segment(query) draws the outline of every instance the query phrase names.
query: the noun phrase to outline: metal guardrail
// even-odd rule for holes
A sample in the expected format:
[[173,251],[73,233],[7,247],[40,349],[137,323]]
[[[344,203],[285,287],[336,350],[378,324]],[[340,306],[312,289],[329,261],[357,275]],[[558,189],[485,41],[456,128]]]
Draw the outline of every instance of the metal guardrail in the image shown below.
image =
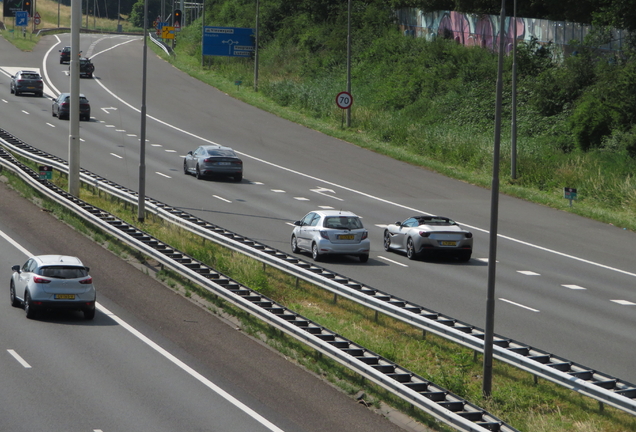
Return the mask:
[[203,263],[175,249],[105,211],[82,201],[49,182],[39,179],[39,174],[16,160],[11,154],[0,148],[0,164],[17,173],[28,183],[52,200],[70,209],[82,218],[186,278],[193,281],[227,301],[324,354],[398,396],[444,423],[460,431],[470,431],[519,432],[481,408],[387,359],[298,314],[253,290],[212,269]]
[[[245,254],[267,264],[315,284],[334,293],[423,330],[428,331],[476,351],[483,352],[485,331],[477,327],[387,293],[265,245],[202,220],[190,214],[152,199],[147,199],[147,210],[203,237]],[[495,358],[550,381],[636,416],[636,385],[515,340],[495,334],[493,354]],[[4,138],[7,146],[17,153],[43,163],[53,165],[56,169],[66,172],[66,163],[61,159],[36,149],[0,130],[0,139]],[[135,192],[82,169],[82,181],[133,204],[137,204],[137,196]]]

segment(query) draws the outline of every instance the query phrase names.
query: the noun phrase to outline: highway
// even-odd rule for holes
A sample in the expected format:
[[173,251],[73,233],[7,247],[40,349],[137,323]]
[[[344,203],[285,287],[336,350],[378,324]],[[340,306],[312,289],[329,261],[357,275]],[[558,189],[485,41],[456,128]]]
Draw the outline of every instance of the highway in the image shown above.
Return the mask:
[[[327,136],[242,103],[186,75],[148,51],[146,195],[182,209],[211,222],[288,252],[292,222],[315,208],[342,208],[359,214],[370,231],[372,250],[368,264],[349,257],[326,260],[324,266],[387,292],[483,328],[485,324],[490,207],[490,191],[392,159]],[[635,268],[632,251],[636,236],[631,232],[501,194],[498,231],[495,332],[635,383],[633,364],[636,316]],[[142,44],[137,36],[81,35],[81,49],[96,64],[95,79],[81,79],[81,90],[91,102],[93,120],[81,123],[81,166],[136,191],[138,187]],[[45,36],[31,54],[0,50],[0,86],[8,89],[0,104],[3,127],[26,142],[61,157],[68,158],[68,122],[50,116],[50,100],[9,95],[9,68],[39,67],[52,93],[69,90],[68,66],[59,64],[57,50],[68,43],[69,35]],[[452,261],[410,261],[403,255],[384,252],[382,245],[383,225],[420,213],[449,216],[476,234],[473,258],[466,264]],[[198,180],[182,173],[182,156],[209,141],[230,146],[240,153],[246,165],[242,183],[220,180]]]
[[[328,432],[338,430],[397,432],[403,430],[269,348],[238,331],[236,325],[212,315],[199,305],[175,293],[146,274],[67,226],[10,190],[6,185],[0,184],[0,280],[4,281],[6,298],[0,304],[0,400],[0,430],[13,432],[54,431],[110,432],[115,431],[213,431]],[[24,264],[28,255],[48,253],[76,254],[90,267],[98,295],[98,311],[93,321],[85,321],[79,312],[42,312],[35,321],[27,319],[23,310],[10,306],[8,290],[12,264]]]

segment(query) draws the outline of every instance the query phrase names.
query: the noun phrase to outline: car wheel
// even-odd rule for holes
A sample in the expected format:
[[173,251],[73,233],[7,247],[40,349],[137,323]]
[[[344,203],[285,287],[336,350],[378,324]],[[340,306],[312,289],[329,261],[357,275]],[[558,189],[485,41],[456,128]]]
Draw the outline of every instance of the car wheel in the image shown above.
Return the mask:
[[300,251],[297,244],[297,239],[295,235],[292,235],[291,240],[291,249],[293,253],[299,253]]
[[94,319],[96,311],[95,309],[85,309],[87,310],[83,310],[83,312],[85,320],[90,320]]
[[468,251],[461,251],[459,255],[458,256],[458,260],[462,262],[467,262],[470,260],[472,255],[472,251],[470,250]]
[[361,263],[366,263],[368,261],[369,257],[369,255],[367,254],[362,254],[358,256]]
[[408,238],[407,243],[406,251],[407,257],[409,260],[413,260],[417,257],[416,256],[415,250],[412,238]]
[[386,251],[390,251],[391,247],[390,248],[391,242],[390,234],[388,230],[385,230],[384,235],[384,242],[383,240],[384,250]]
[[318,248],[318,247],[316,243],[313,243],[312,246],[312,256],[313,260],[318,262],[319,260],[320,262],[321,258]]
[[43,92],[41,92],[36,95],[41,98],[42,96],[43,98]]
[[21,304],[19,300],[17,298],[15,292],[15,286],[13,280],[11,280],[10,287],[10,291],[11,305],[14,307],[19,307]]
[[26,291],[25,294],[24,304],[24,308],[26,315],[27,319],[34,319],[36,315],[36,313],[35,309],[31,306],[31,302],[30,295],[28,291]]
[[188,170],[186,161],[184,160],[183,166],[183,170],[185,175],[189,175],[189,171]]
[[198,179],[202,179],[203,177],[203,176],[200,171],[198,164],[196,167],[196,178]]
[[10,89],[10,93],[13,94],[14,94],[14,89],[11,85]]
[[241,182],[243,177],[242,173],[237,175],[233,176],[235,182]]

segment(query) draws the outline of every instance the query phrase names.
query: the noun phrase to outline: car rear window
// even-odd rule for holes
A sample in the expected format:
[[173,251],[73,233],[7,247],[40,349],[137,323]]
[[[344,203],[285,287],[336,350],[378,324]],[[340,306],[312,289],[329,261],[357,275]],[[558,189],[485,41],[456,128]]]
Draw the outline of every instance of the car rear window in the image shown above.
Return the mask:
[[37,74],[22,74],[21,77],[23,79],[36,79],[34,80],[40,79],[40,76]]
[[75,279],[84,277],[88,276],[88,272],[85,267],[67,266],[50,266],[46,267],[41,267],[37,273],[42,276],[53,278],[64,279]]
[[338,216],[330,216],[326,217],[323,226],[327,228],[342,229],[357,229],[364,228],[360,219],[356,217]]
[[212,156],[229,157],[236,157],[236,155],[233,150],[225,149],[208,149],[208,155]]

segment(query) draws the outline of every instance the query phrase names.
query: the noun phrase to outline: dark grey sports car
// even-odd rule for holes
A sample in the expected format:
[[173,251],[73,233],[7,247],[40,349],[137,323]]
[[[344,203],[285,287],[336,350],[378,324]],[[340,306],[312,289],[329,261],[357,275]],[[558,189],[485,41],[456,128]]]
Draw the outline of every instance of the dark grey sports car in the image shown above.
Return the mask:
[[439,216],[426,216],[422,215],[410,217],[402,222],[399,221],[386,227],[384,234],[384,250],[389,251],[393,250],[406,253],[407,257],[412,260],[420,256],[431,257],[435,255],[451,255],[462,261],[469,261],[472,255],[473,237],[471,232],[462,228],[454,221],[448,218]]
[[241,182],[243,175],[243,162],[231,148],[217,145],[205,145],[199,147],[193,152],[191,151],[185,156],[183,168],[185,174],[193,174],[199,179],[206,177],[215,175],[232,177],[235,182]]

